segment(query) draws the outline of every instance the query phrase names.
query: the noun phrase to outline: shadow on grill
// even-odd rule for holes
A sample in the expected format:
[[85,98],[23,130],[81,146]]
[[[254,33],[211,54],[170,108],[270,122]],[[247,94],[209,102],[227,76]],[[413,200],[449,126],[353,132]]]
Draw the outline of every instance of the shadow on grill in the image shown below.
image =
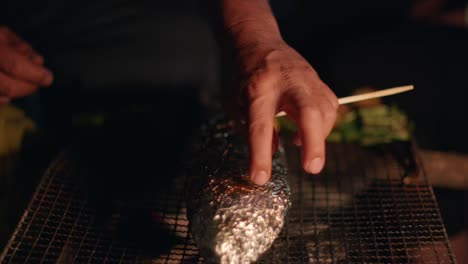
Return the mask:
[[[49,169],[43,178],[30,204],[0,260],[13,263],[49,262],[64,263],[203,263],[196,246],[189,236],[184,197],[186,178],[160,166],[164,159],[155,162],[161,150],[160,142],[122,141],[122,133],[117,133],[109,137],[109,133],[103,133],[107,138],[99,137],[98,142],[88,139],[76,145],[74,151],[63,153]],[[403,184],[402,179],[408,172],[388,149],[368,149],[350,145],[338,145],[332,144],[327,147],[327,166],[320,176],[306,175],[301,169],[299,149],[286,144],[286,149],[292,194],[292,206],[288,213],[285,225],[280,235],[268,252],[261,257],[258,263],[455,263],[433,193],[424,176],[410,184]],[[153,156],[149,155],[155,146],[160,147]],[[145,149],[146,153],[135,151],[141,148]]]

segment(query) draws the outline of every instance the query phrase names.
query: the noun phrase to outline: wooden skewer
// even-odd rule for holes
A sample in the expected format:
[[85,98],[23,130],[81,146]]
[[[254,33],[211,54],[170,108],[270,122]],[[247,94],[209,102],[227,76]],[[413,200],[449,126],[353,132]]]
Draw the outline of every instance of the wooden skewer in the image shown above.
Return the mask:
[[[413,85],[408,85],[406,86],[395,87],[391,88],[377,91],[361,94],[345,97],[340,98],[338,99],[339,105],[341,105],[360,101],[387,96],[396,94],[401,93],[415,89]],[[275,115],[278,117],[286,115],[287,114],[283,111],[282,111]]]

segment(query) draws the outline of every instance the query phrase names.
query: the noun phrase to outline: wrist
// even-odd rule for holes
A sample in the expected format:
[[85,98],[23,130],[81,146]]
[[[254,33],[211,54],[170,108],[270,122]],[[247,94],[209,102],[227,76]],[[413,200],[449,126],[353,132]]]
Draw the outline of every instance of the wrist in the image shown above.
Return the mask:
[[270,43],[279,43],[283,41],[278,27],[275,21],[255,20],[250,20],[248,21],[240,22],[232,25],[226,28],[226,31],[230,38],[236,43],[242,44],[245,43],[257,43],[261,44]]
[[229,41],[237,51],[237,53],[251,55],[250,53],[260,53],[286,46],[284,41],[275,22],[271,25],[266,25],[265,20],[262,20],[261,23],[254,20],[246,21],[232,25],[226,29],[226,33],[230,41]]

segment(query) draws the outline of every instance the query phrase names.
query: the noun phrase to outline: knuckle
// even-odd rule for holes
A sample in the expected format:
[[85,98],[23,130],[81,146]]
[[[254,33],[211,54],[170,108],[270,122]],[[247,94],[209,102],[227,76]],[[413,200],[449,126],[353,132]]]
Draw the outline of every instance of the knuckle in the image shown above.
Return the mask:
[[293,72],[300,72],[301,64],[299,64],[294,60],[288,60],[291,58],[286,57],[282,50],[273,50],[268,52],[266,56],[264,57],[263,62],[263,68],[279,75],[287,75]]
[[268,83],[271,83],[273,79],[274,78],[272,74],[268,72],[257,72],[250,77],[248,81],[247,90],[249,98],[255,98],[263,96],[269,94],[274,89],[269,89],[269,87]]
[[309,105],[302,106],[301,112],[304,114],[307,114],[313,116],[321,116],[322,114],[320,108],[315,104],[307,104]]
[[329,107],[329,108],[323,111],[323,113],[324,119],[329,120],[335,120],[337,115],[337,113],[335,109],[333,108],[335,107]]
[[259,97],[262,93],[261,85],[255,82],[250,82],[247,87],[248,97],[251,98],[255,98]]
[[16,73],[18,69],[18,64],[17,60],[16,60],[12,58],[6,58],[3,62],[3,68],[6,72],[11,73]]
[[265,63],[272,64],[270,63],[276,64],[276,63],[281,55],[281,51],[276,49],[270,51],[265,55],[264,59]]

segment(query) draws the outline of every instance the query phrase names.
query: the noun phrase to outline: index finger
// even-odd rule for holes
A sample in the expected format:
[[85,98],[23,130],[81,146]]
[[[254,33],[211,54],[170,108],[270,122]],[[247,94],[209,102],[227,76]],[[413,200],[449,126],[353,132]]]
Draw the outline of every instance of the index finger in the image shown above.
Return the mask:
[[46,86],[51,85],[53,77],[51,72],[44,67],[40,65],[34,63],[28,58],[23,54],[21,54],[13,50],[8,50],[8,47],[3,47],[3,57],[0,61],[0,69],[12,77],[30,82],[37,85]]
[[275,110],[276,106],[273,98],[263,97],[254,100],[250,106],[249,117],[249,130],[250,152],[250,176],[252,181],[257,184],[262,185],[266,183],[270,179],[271,173],[272,151],[272,145],[274,129],[273,130]]

